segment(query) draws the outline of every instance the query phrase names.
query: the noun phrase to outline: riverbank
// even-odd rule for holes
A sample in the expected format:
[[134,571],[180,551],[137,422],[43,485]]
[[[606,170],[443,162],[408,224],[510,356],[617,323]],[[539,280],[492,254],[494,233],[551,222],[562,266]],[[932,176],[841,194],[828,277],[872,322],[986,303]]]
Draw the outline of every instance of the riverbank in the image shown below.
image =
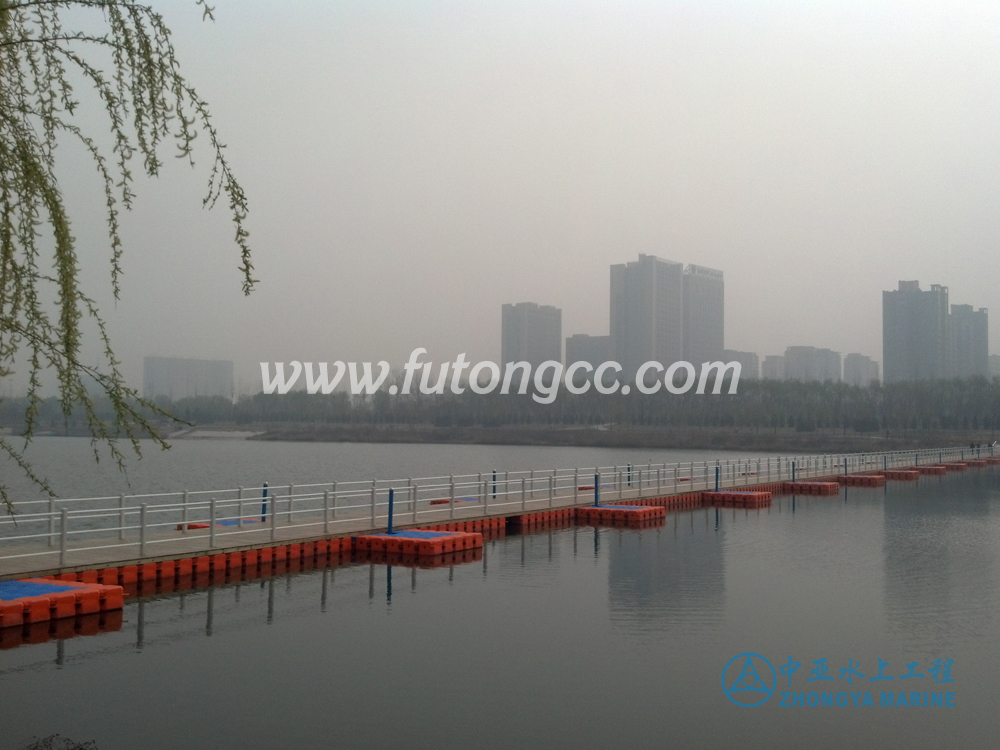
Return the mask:
[[285,425],[255,426],[253,440],[313,442],[380,443],[406,443],[670,449],[709,449],[758,452],[814,453],[884,451],[926,448],[947,445],[989,444],[996,439],[990,432],[968,431],[915,431],[884,434],[843,432],[835,430],[807,431],[723,428],[603,427],[521,426],[479,427],[438,427],[429,425],[313,424],[289,424]]

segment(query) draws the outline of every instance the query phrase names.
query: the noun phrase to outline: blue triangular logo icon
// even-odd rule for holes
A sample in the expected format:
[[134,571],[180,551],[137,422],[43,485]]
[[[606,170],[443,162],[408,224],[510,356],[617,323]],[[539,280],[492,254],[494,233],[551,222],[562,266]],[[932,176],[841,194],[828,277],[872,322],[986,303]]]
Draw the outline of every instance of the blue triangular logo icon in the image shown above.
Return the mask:
[[764,685],[761,679],[753,664],[752,657],[748,654],[742,669],[733,684],[728,688],[727,692],[743,692],[741,691],[768,693],[772,692]]

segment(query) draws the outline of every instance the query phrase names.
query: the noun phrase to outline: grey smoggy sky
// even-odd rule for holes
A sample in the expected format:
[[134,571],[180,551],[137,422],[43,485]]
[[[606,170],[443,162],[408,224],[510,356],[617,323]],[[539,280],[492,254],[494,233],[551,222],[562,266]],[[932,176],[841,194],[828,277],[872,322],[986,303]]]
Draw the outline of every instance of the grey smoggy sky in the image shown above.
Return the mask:
[[144,355],[234,359],[240,391],[260,389],[259,361],[387,360],[397,368],[418,345],[436,362],[466,351],[471,361],[499,358],[501,303],[531,300],[563,309],[563,334],[608,332],[609,265],[649,253],[726,272],[726,347],[775,355],[789,345],[812,345],[881,358],[881,291],[906,278],[950,286],[951,302],[1000,309],[996,251],[1000,240],[1000,3],[740,2],[324,2],[216,0],[216,23],[202,23],[194,2],[161,2],[187,79],[209,100],[235,170],[249,194],[251,239],[259,288],[244,299],[225,207],[206,213],[200,203],[209,164],[206,150],[194,170],[170,158],[160,180],[139,182],[137,208],[127,218],[122,300],[112,304],[98,185],[78,156],[67,150],[62,181],[74,208],[87,289],[102,302],[125,374],[140,387]]

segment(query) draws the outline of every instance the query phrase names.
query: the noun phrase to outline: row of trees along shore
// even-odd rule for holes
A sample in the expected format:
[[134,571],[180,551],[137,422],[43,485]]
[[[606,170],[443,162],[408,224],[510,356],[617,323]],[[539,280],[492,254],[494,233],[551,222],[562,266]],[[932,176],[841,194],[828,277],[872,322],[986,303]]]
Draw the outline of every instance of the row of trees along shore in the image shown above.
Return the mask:
[[[339,393],[326,395],[295,392],[283,395],[258,394],[239,398],[235,403],[220,397],[187,398],[175,401],[159,399],[157,405],[192,425],[224,425],[249,426],[296,424],[418,425],[442,427],[559,426],[598,426],[717,427],[809,431],[834,429],[862,433],[890,430],[958,430],[993,431],[1000,420],[1000,377],[859,386],[837,383],[812,383],[765,381],[743,381],[736,394],[704,395],[686,394],[572,395],[562,391],[552,404],[538,404],[529,395],[463,394],[392,396],[382,391],[367,397]],[[59,434],[86,434],[87,418],[79,409],[65,416],[59,401],[51,398],[40,405],[37,428]],[[16,398],[0,401],[0,425],[15,431],[23,421],[23,407]],[[111,410],[111,405],[98,402],[97,408]],[[164,421],[163,429],[177,429]]]

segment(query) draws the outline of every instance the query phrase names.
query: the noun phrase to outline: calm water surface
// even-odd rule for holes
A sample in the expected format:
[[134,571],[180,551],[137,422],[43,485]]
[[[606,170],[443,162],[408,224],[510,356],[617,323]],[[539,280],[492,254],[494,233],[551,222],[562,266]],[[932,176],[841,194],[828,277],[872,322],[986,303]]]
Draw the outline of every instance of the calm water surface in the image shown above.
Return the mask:
[[[0,747],[20,747],[33,735],[62,734],[101,748],[452,747],[691,748],[995,747],[1000,726],[995,695],[1000,663],[1000,472],[994,468],[888,485],[886,490],[853,489],[837,498],[778,498],[768,511],[707,510],[670,514],[662,527],[643,530],[569,528],[501,538],[488,543],[482,561],[434,570],[357,564],[127,603],[122,631],[0,651]],[[872,691],[875,707],[780,707],[777,693],[759,708],[740,708],[725,697],[720,679],[726,661],[745,650],[760,653],[778,667],[792,659],[801,665],[791,678],[792,691]],[[888,686],[909,691],[948,690],[956,692],[956,708],[879,707],[879,691]],[[936,686],[930,677],[899,681],[911,662],[924,674],[936,659],[953,659],[952,684]],[[512,450],[512,465],[552,465],[534,449]],[[368,447],[378,474],[401,446]],[[816,660],[825,658],[835,681],[807,682]],[[835,679],[851,658],[867,678]],[[873,682],[880,658],[895,681]],[[788,677],[778,674],[778,690],[788,690]]]

